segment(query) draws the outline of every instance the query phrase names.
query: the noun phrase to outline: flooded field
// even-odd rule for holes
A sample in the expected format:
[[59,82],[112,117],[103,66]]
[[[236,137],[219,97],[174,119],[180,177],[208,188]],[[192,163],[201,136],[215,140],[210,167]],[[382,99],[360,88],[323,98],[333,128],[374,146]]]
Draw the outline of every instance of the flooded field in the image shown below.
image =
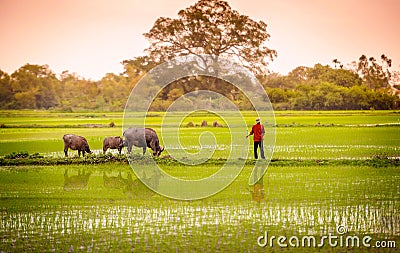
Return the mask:
[[[397,252],[400,246],[400,171],[399,166],[400,120],[399,111],[294,112],[276,112],[276,142],[274,147],[266,146],[266,150],[272,153],[272,160],[263,179],[250,187],[249,178],[254,166],[252,141],[245,138],[247,128],[201,127],[202,121],[222,121],[214,115],[205,113],[184,118],[179,129],[180,142],[160,143],[167,149],[157,161],[166,173],[176,178],[194,180],[209,177],[219,170],[233,147],[242,146],[246,141],[250,145],[235,157],[233,162],[244,161],[244,167],[239,176],[227,188],[212,196],[198,201],[177,201],[160,196],[149,189],[137,178],[125,155],[117,156],[115,149],[102,156],[102,144],[105,136],[122,136],[122,113],[62,113],[43,111],[0,111],[0,118],[0,239],[0,252],[293,252]],[[79,134],[86,137],[94,154],[78,159],[75,151],[70,151],[70,158],[64,158],[62,136],[67,133]],[[213,153],[210,160],[195,166],[183,165],[168,156],[181,149],[195,155],[202,148],[205,154]],[[157,131],[161,132],[162,114],[153,114],[146,123]],[[203,131],[213,132],[216,144],[201,145],[199,138]],[[141,165],[146,177],[157,185],[159,181],[145,167],[151,156],[149,151]],[[249,130],[254,121],[254,116],[244,113]],[[167,124],[163,129],[167,137],[176,135]],[[235,131],[240,141],[232,143],[230,130]],[[139,160],[143,158],[139,147],[132,151]],[[162,181],[159,186],[169,187],[168,181]],[[247,151],[247,160],[240,159]]]
[[[68,166],[5,167],[0,170],[0,213],[1,217],[0,230],[0,251],[17,251],[124,252],[128,251],[147,252],[261,252],[268,249],[259,246],[257,240],[267,232],[271,236],[313,236],[318,238],[330,233],[339,237],[337,226],[345,228],[345,235],[372,238],[371,244],[377,241],[400,243],[400,172],[397,167],[382,168],[345,166],[297,166],[293,167],[271,166],[261,182],[251,187],[247,184],[251,169],[248,165],[233,184],[218,194],[200,201],[175,201],[160,196],[149,190],[135,178],[128,165],[72,165]],[[293,250],[314,252],[319,246],[287,248],[280,247],[275,243],[272,250]],[[320,250],[331,251],[335,250],[346,251],[347,247],[331,247],[326,243]],[[352,251],[371,251],[360,242],[360,247],[350,247]],[[207,166],[198,166],[195,171],[207,172]],[[386,252],[395,252],[396,248],[386,247]],[[178,170],[179,166],[165,170]]]

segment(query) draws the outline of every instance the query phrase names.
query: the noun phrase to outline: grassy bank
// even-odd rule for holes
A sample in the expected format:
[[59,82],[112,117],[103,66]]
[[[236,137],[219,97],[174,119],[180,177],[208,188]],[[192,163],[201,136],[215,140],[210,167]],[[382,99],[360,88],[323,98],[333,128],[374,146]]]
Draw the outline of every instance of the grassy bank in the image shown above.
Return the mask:
[[[299,112],[288,111],[284,112],[276,112],[276,140],[273,159],[337,159],[341,158],[358,159],[365,159],[377,156],[398,156],[400,139],[400,114],[396,111],[351,111],[341,112],[337,111],[319,112]],[[63,156],[63,147],[62,136],[67,133],[71,133],[81,135],[87,138],[91,148],[96,153],[101,153],[103,139],[108,136],[122,136],[122,113],[60,113],[40,111],[0,111],[0,124],[6,128],[0,128],[0,156],[15,152],[39,153],[46,156]],[[191,152],[199,150],[201,146],[198,139],[202,132],[207,131],[213,133],[216,137],[217,143],[214,158],[227,157],[231,141],[228,128],[198,127],[186,127],[190,121],[199,126],[204,119],[210,124],[219,119],[211,114],[197,114],[184,117],[179,131],[182,146]],[[160,133],[160,127],[162,123],[162,113],[152,113],[148,119],[148,124]],[[254,118],[251,113],[243,113],[249,129],[254,122]],[[166,135],[176,134],[166,125],[163,129]],[[171,143],[166,146],[165,155],[168,155],[168,149],[174,149],[176,145]],[[252,156],[251,141],[247,155]],[[245,136],[247,129],[239,129]],[[134,153],[140,153],[141,149],[134,149]],[[114,127],[108,127],[111,122],[115,123]],[[180,113],[178,119],[185,113]]]

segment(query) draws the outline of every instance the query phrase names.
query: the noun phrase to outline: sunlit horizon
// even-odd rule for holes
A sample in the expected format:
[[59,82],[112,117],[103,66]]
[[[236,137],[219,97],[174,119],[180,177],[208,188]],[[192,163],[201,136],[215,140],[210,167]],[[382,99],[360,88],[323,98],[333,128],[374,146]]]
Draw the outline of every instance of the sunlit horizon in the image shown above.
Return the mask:
[[[10,74],[26,64],[48,65],[51,70],[58,75],[66,70],[84,78],[98,81],[108,73],[120,74],[124,71],[121,62],[144,54],[143,50],[149,45],[142,33],[148,32],[158,17],[176,17],[179,10],[194,4],[195,0],[178,0],[172,1],[148,0],[144,6],[141,1],[79,1],[75,0],[65,1],[37,0],[0,0],[0,33],[2,37],[2,46],[0,50],[0,69]],[[257,21],[262,20],[267,23],[270,40],[267,44],[269,48],[277,50],[278,57],[269,65],[270,71],[285,74],[299,66],[313,66],[318,63],[333,66],[332,60],[337,59],[345,65],[357,60],[363,54],[379,59],[382,53],[392,59],[392,70],[400,70],[400,48],[398,44],[400,33],[396,25],[400,22],[400,17],[396,14],[400,9],[400,1],[390,0],[365,2],[361,0],[319,1],[308,0],[294,1],[253,1],[229,0],[230,7],[248,16]]]

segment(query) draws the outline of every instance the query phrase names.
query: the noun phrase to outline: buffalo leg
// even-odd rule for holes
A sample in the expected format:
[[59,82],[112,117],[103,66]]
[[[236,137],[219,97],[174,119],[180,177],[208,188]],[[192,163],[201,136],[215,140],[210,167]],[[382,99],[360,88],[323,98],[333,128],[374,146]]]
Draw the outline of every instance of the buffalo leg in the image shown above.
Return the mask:
[[155,156],[156,152],[155,154],[156,150],[154,144],[154,143],[153,139],[150,143],[149,142],[147,146],[153,151],[153,156]]
[[146,148],[148,147],[143,147],[143,154],[144,156],[146,152]]
[[68,148],[69,148],[67,144],[65,142],[64,144],[64,151],[65,157],[68,157]]

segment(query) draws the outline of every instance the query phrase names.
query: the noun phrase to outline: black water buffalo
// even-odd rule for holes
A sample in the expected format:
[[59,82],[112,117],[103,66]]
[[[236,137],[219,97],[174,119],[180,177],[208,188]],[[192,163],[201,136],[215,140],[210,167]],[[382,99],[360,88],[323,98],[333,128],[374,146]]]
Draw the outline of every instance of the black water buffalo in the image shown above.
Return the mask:
[[115,136],[117,137],[106,137],[103,142],[103,154],[104,152],[104,155],[108,148],[109,149],[118,149],[120,155],[122,150],[122,149],[124,145],[123,143],[123,139],[119,136]]
[[83,156],[85,155],[85,152],[90,153],[92,153],[89,148],[88,142],[87,141],[84,137],[75,135],[73,134],[66,134],[63,136],[64,146],[64,152],[66,157],[68,157],[68,148],[70,148],[72,150],[78,150],[78,155],[80,156],[81,151]]
[[139,147],[143,148],[143,155],[145,154],[146,150],[147,147],[151,148],[153,152],[153,155],[158,157],[164,149],[163,147],[159,145],[159,141],[158,137],[156,133],[153,129],[149,128],[130,128],[126,130],[125,130],[123,134],[125,138],[125,140],[124,145],[127,146],[128,152],[129,153],[131,153],[132,147],[133,146]]

